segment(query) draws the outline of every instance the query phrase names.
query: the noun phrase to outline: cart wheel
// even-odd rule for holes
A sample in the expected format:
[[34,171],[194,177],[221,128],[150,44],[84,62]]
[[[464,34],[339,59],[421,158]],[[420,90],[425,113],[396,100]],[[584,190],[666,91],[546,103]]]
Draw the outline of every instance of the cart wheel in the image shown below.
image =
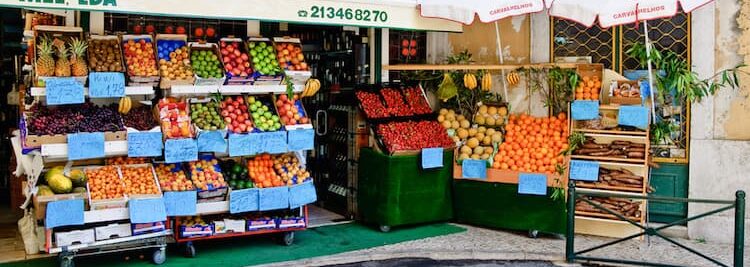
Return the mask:
[[283,234],[282,243],[282,245],[287,246],[289,246],[293,244],[294,240],[294,232],[287,232]]
[[163,264],[166,260],[166,257],[165,248],[161,247],[163,248],[156,249],[153,253],[152,256],[152,260],[154,264],[159,265]]
[[539,231],[537,230],[529,230],[528,233],[528,237],[530,238],[534,238],[534,239],[538,237],[539,233]]
[[185,257],[193,258],[196,254],[196,251],[194,246],[192,242],[187,242],[185,245]]
[[380,225],[379,228],[380,231],[384,233],[386,233],[390,231],[391,229],[391,227],[387,225]]
[[59,258],[59,266],[62,267],[74,267],[75,265],[75,264],[72,257],[70,256],[65,255],[61,255]]

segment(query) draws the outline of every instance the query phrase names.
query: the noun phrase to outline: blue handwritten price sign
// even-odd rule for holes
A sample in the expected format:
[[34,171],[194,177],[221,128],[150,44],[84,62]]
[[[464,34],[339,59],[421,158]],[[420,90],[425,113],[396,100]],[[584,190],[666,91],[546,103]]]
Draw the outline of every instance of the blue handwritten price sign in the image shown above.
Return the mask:
[[165,203],[163,198],[148,198],[144,199],[132,199],[128,201],[130,218],[131,223],[151,223],[156,222],[165,221],[167,216],[166,210]]
[[117,98],[125,96],[125,83],[124,74],[119,72],[93,72],[89,74],[89,97],[94,98]]
[[574,160],[570,160],[570,179],[574,180],[587,181],[597,181],[599,173],[599,163],[594,161]]
[[301,184],[294,185],[289,188],[289,204],[290,208],[295,208],[300,207],[307,204],[313,203],[317,200],[317,196],[315,187],[312,181],[308,181]]
[[573,102],[571,105],[571,115],[574,120],[591,120],[599,118],[599,101],[578,100]]
[[237,213],[254,211],[258,211],[259,207],[259,189],[254,189],[231,190],[229,197],[229,207],[230,213]]
[[99,158],[103,158],[105,155],[105,140],[104,133],[82,133],[68,134],[67,139],[68,156],[69,160],[77,160]]
[[76,104],[84,103],[85,99],[84,94],[84,86],[78,82],[73,78],[49,78],[45,80],[46,88],[45,96],[46,96],[47,105],[53,105]]
[[262,211],[274,210],[283,209],[288,209],[290,205],[289,198],[289,188],[285,186],[279,187],[265,188],[259,189],[259,210]]
[[649,111],[647,107],[643,106],[621,106],[618,113],[618,124],[620,125],[637,127],[645,130],[648,126],[649,116]]
[[163,147],[162,138],[162,132],[131,132],[127,134],[128,153],[128,157],[152,157],[161,156]]
[[165,156],[165,163],[174,163],[194,161],[198,160],[198,153],[197,142],[193,139],[186,138],[184,139],[168,139],[165,143],[164,158]]
[[224,131],[204,131],[199,133],[197,143],[198,141],[198,148],[199,152],[212,152],[227,153],[227,141],[224,137]]
[[462,178],[478,179],[487,180],[487,161],[483,160],[464,159],[462,163]]
[[257,134],[238,134],[230,133],[228,139],[228,147],[229,155],[233,157],[238,156],[242,156],[253,155],[259,153],[259,148],[260,142]]
[[422,168],[425,169],[439,168],[443,167],[443,150],[442,146],[437,148],[426,148],[422,150],[421,156],[421,160]]
[[256,134],[260,137],[260,142],[261,151],[273,154],[283,153],[287,152],[287,136],[286,131],[276,131],[274,132],[266,132]]
[[164,192],[163,196],[165,208],[167,216],[191,216],[196,215],[197,191],[185,191],[179,192],[175,192]]
[[49,202],[47,205],[45,219],[45,227],[49,229],[61,226],[80,225],[84,225],[84,203],[83,199],[73,199],[69,200],[62,200]]
[[546,175],[541,174],[519,173],[518,190],[518,194],[541,195],[547,195],[547,179]]
[[294,130],[288,131],[288,149],[291,151],[310,150],[314,149],[314,135],[315,137],[314,129],[310,128],[311,129],[304,129]]

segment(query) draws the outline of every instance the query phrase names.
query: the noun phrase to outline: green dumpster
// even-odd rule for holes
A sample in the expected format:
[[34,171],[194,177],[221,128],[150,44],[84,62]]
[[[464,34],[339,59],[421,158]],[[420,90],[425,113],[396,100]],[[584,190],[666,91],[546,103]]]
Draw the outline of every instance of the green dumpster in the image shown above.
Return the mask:
[[553,200],[549,197],[552,193],[553,188],[548,188],[548,196],[518,195],[518,184],[494,183],[463,179],[457,179],[453,181],[454,191],[454,200],[455,218],[457,222],[487,227],[504,229],[564,234],[566,229],[566,205],[564,199]]
[[453,216],[451,190],[453,151],[445,151],[443,162],[444,167],[438,169],[422,170],[420,155],[410,156],[389,156],[368,148],[362,148],[360,154],[358,168],[359,172],[357,194],[358,211],[360,219],[365,223],[377,225],[383,231],[388,231],[391,226],[426,223],[452,220]]

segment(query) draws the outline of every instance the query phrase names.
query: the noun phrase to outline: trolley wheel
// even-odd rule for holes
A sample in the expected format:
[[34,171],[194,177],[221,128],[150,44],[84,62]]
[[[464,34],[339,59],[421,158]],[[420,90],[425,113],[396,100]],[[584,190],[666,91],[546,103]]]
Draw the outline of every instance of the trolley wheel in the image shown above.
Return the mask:
[[531,238],[538,238],[539,234],[539,231],[537,230],[529,230],[528,233],[528,237]]
[[73,257],[68,255],[62,255],[62,253],[59,257],[59,267],[74,267],[75,265],[74,260],[73,262]]
[[184,250],[185,257],[193,258],[196,254],[196,251],[194,246],[192,242],[187,242],[185,245],[185,252]]
[[163,264],[166,260],[166,254],[165,249],[163,246],[162,248],[155,249],[152,255],[152,262],[157,265],[159,265]]
[[294,240],[294,232],[284,232],[282,238],[282,245],[287,246],[289,246],[293,244]]
[[391,227],[387,225],[380,225],[379,228],[380,231],[384,233],[386,233],[390,231],[391,229]]

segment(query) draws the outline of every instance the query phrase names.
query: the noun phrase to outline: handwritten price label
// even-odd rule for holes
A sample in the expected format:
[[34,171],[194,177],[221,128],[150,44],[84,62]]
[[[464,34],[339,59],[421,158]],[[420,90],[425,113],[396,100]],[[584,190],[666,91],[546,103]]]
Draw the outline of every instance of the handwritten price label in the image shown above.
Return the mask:
[[287,136],[286,131],[278,131],[274,132],[258,133],[260,143],[260,147],[261,151],[273,154],[283,153],[287,152]]
[[77,160],[99,158],[103,158],[105,155],[105,140],[104,133],[79,133],[75,134],[70,134],[67,136],[68,144],[68,158],[71,160]]
[[49,78],[45,80],[46,88],[46,97],[47,105],[53,105],[76,104],[84,103],[85,99],[84,94],[84,86],[78,82],[73,78]]
[[258,154],[260,149],[259,150],[260,143],[257,134],[238,134],[230,133],[228,139],[229,155],[233,157],[238,156],[245,156]]
[[165,144],[165,163],[174,163],[194,161],[198,160],[198,153],[197,142],[193,139],[168,139]]
[[125,94],[125,81],[123,73],[117,72],[93,72],[89,74],[89,96],[92,98],[114,98],[123,97]]
[[592,101],[578,100],[573,102],[571,105],[571,110],[573,120],[591,120],[599,118],[599,101]]
[[637,127],[645,130],[648,126],[649,116],[649,111],[647,107],[643,106],[621,106],[618,113],[618,124],[621,125]]
[[162,132],[133,132],[127,134],[128,148],[128,157],[150,157],[161,156],[163,147],[162,138]]

